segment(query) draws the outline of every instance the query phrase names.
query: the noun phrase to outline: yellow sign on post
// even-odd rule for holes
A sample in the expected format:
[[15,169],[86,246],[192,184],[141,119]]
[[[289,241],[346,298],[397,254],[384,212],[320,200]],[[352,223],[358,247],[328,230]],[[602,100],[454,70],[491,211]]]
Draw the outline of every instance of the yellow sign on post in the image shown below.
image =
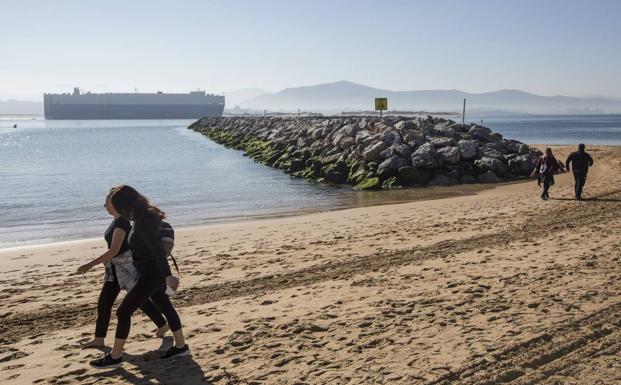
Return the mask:
[[387,98],[375,98],[375,110],[384,111],[382,110],[387,110],[388,106]]

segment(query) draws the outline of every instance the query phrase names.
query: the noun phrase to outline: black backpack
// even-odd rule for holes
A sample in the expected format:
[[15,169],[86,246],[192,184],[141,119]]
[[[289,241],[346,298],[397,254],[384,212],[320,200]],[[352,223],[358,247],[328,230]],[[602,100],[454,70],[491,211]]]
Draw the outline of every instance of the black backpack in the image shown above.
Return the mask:
[[162,244],[163,248],[168,252],[168,256],[172,259],[173,263],[178,274],[181,276],[176,260],[172,254],[172,250],[174,246],[174,230],[170,224],[170,223],[162,221],[160,228],[160,237]]

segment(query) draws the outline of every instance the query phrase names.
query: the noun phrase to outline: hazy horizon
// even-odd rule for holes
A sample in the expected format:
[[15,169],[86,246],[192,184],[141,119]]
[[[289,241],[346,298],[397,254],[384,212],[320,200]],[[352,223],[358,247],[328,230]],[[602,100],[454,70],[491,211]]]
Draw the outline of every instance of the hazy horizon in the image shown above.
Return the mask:
[[[516,88],[493,89],[474,92],[464,89],[448,88],[426,89],[407,89],[399,90],[382,87],[373,87],[380,89],[392,91],[460,91],[472,94],[480,94],[491,93],[499,91],[520,91],[540,96],[547,96],[551,97],[558,96],[562,96],[582,98],[606,98],[612,100],[621,101],[621,97],[611,95],[599,94],[572,95],[564,94],[543,94],[530,91],[531,90]],[[250,86],[219,92],[214,92],[208,89],[204,90],[209,93],[213,93],[225,95],[229,94],[242,92],[261,91],[261,94],[275,94],[287,89],[295,88],[310,87],[325,84],[344,82],[349,82],[347,79],[338,80],[314,84],[307,84],[293,85],[277,90],[269,90],[259,87]],[[186,93],[200,88],[197,87],[172,91],[163,88],[133,89],[124,89],[120,90],[114,89],[90,89],[77,85],[65,90],[54,91],[60,93],[72,93],[74,87],[79,87],[82,92],[105,93],[113,93],[118,92],[122,93],[143,92],[152,92],[161,91],[165,93],[170,92],[175,92]],[[14,101],[25,102],[42,102],[44,93],[55,93],[51,91],[43,91],[36,99],[0,98],[0,102]],[[361,83],[355,83],[362,85],[371,87],[370,85]],[[229,104],[227,98],[227,105]]]
[[258,88],[275,92],[287,88],[346,80],[378,88],[398,91],[413,90],[460,90],[472,93],[517,89],[540,95],[593,96],[621,98],[621,51],[613,47],[621,47],[621,2],[606,0],[592,2],[572,0],[494,2],[489,0],[417,2],[389,1],[380,3],[369,1],[316,2],[290,1],[138,1],[127,3],[118,0],[100,3],[71,0],[56,2],[26,0],[3,4],[0,14],[0,40],[7,60],[0,62],[0,100],[40,100],[43,92],[69,92],[75,86],[96,92],[156,92],[185,92],[199,88],[215,93],[225,93],[248,88]]

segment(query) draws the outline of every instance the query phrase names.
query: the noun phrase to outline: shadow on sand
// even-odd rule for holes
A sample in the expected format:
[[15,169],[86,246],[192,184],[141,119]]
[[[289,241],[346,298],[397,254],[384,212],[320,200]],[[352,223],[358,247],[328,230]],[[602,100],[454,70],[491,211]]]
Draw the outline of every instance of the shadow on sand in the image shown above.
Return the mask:
[[552,197],[548,200],[567,201],[588,202],[621,202],[621,199],[613,198],[598,198],[600,197],[584,198],[579,201],[574,198],[554,198]]
[[212,384],[206,377],[200,365],[194,361],[191,355],[163,360],[159,357],[162,353],[172,346],[173,341],[172,337],[165,337],[157,351],[147,353],[139,355],[132,355],[124,353],[125,362],[124,366],[113,370],[94,373],[92,376],[100,379],[108,379],[124,383],[139,384],[181,384],[185,385],[206,384]]

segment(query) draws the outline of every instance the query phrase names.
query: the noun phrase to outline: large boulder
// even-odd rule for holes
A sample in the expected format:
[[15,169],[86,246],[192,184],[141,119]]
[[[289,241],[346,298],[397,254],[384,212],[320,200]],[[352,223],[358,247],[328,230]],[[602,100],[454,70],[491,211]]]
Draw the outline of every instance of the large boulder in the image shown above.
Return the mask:
[[380,139],[380,135],[369,135],[371,136],[366,136],[363,138],[361,138],[361,142],[360,145],[361,149],[363,149],[379,141],[381,141]]
[[430,143],[426,143],[421,145],[420,145],[412,155],[412,166],[416,168],[420,168],[433,169],[438,166],[438,161],[436,158],[437,153],[434,146]]
[[495,132],[491,134],[495,141],[502,141],[503,139],[503,138],[502,134]]
[[392,130],[387,130],[382,133],[381,140],[388,146],[390,146],[396,143],[401,143],[401,138],[400,134],[396,131]]
[[410,130],[403,130],[401,133],[403,141],[403,142],[408,143],[412,141],[417,141],[421,142],[425,140],[425,137],[423,132],[422,131]]
[[295,159],[291,160],[289,169],[287,171],[290,173],[294,173],[300,171],[304,169],[304,161],[299,159]]
[[491,148],[500,152],[504,154],[507,154],[507,151],[505,147],[505,143],[501,142],[488,142],[490,143],[485,143],[483,147]]
[[413,152],[412,148],[409,145],[405,144],[394,144],[392,147],[394,153],[399,155],[400,156],[404,159],[409,159],[411,156]]
[[390,158],[393,154],[394,156],[394,150],[392,146],[391,146],[380,152],[380,160],[384,160]]
[[315,172],[318,173],[320,172],[322,167],[323,167],[323,163],[320,161],[322,160],[317,157],[313,157],[313,158],[308,159],[305,163],[306,166],[311,169]]
[[404,132],[408,130],[414,130],[416,127],[416,123],[415,125],[414,121],[408,120],[404,120],[395,124],[394,128],[398,131],[402,136]]
[[442,135],[448,137],[453,137],[455,134],[455,130],[451,127],[452,125],[449,121],[444,123],[437,124],[434,126],[434,130],[437,134]]
[[408,142],[407,143],[414,152],[420,145],[424,144],[424,141],[413,140]]
[[511,158],[508,162],[508,166],[511,173],[518,175],[529,175],[535,167],[536,159],[527,155],[519,155]]
[[363,159],[366,161],[375,161],[380,159],[380,153],[384,150],[386,149],[386,145],[383,141],[379,141],[369,146],[364,150],[363,155]]
[[359,129],[359,126],[357,125],[351,124],[347,124],[340,130],[346,133],[346,135],[350,136],[351,137],[355,137]]
[[389,130],[393,130],[393,128],[387,120],[383,120],[385,121],[380,121],[375,123],[374,126],[374,131],[377,132],[384,132]]
[[468,132],[471,135],[475,138],[486,141],[487,142],[491,142],[496,141],[496,139],[492,134],[491,130],[489,128],[481,126],[476,125],[472,125]]
[[349,136],[342,138],[338,143],[339,148],[344,149],[346,149],[351,146],[355,144],[355,139],[352,137]]
[[324,128],[322,127],[315,127],[315,128],[310,135],[315,141],[323,139],[324,135]]
[[349,138],[349,137],[346,132],[345,132],[342,130],[338,132],[333,136],[331,141],[334,146],[339,146],[340,141],[344,139],[345,138]]
[[467,132],[469,128],[467,125],[459,123],[455,123],[449,126],[455,133],[463,133]]
[[454,145],[454,141],[450,138],[446,137],[432,137],[431,139],[430,137],[430,142],[437,148],[445,147]]
[[342,162],[336,162],[338,163],[328,165],[323,167],[321,171],[324,176],[325,180],[336,183],[346,183],[348,176],[348,171],[346,165]]
[[459,148],[455,146],[451,146],[449,147],[444,147],[437,150],[438,157],[445,163],[454,164],[458,164],[461,159],[461,154]]
[[397,174],[398,169],[407,165],[407,161],[398,155],[394,155],[382,162],[378,167],[377,172],[380,177],[383,178]]
[[334,163],[338,161],[341,155],[341,154],[337,152],[338,153],[333,153],[329,155],[327,155],[322,158],[321,157],[321,162],[326,165],[329,164]]
[[363,118],[358,124],[359,130],[365,130],[369,131],[372,130],[373,126],[372,127],[372,122],[368,121],[367,119]]
[[308,146],[312,143],[312,139],[309,137],[299,137],[296,142],[296,146],[299,148],[307,147]]
[[528,153],[528,149],[529,149],[528,145],[525,144],[520,142],[514,141],[509,141],[506,145],[506,149],[511,153],[515,153],[524,155]]
[[487,157],[483,157],[474,161],[474,165],[477,170],[481,173],[486,173],[484,172],[490,171],[494,172],[498,176],[503,176],[507,174],[508,169],[506,165],[500,160],[496,158]]
[[359,130],[356,135],[355,138],[355,143],[359,145],[363,144],[368,138],[372,137],[372,135],[369,131],[363,130]]
[[477,154],[477,150],[480,144],[480,142],[476,140],[460,140],[457,144],[461,154],[461,158],[468,160],[476,158]]
[[382,184],[382,188],[386,190],[400,189],[402,187],[401,183],[397,177],[393,176],[385,180]]
[[375,176],[376,177],[372,177],[365,179],[359,183],[355,186],[356,189],[367,190],[377,190],[381,189],[382,185],[382,184],[379,177]]
[[477,157],[481,158],[484,157],[500,159],[504,159],[504,154],[500,151],[491,147],[486,146],[482,146],[477,149]]

